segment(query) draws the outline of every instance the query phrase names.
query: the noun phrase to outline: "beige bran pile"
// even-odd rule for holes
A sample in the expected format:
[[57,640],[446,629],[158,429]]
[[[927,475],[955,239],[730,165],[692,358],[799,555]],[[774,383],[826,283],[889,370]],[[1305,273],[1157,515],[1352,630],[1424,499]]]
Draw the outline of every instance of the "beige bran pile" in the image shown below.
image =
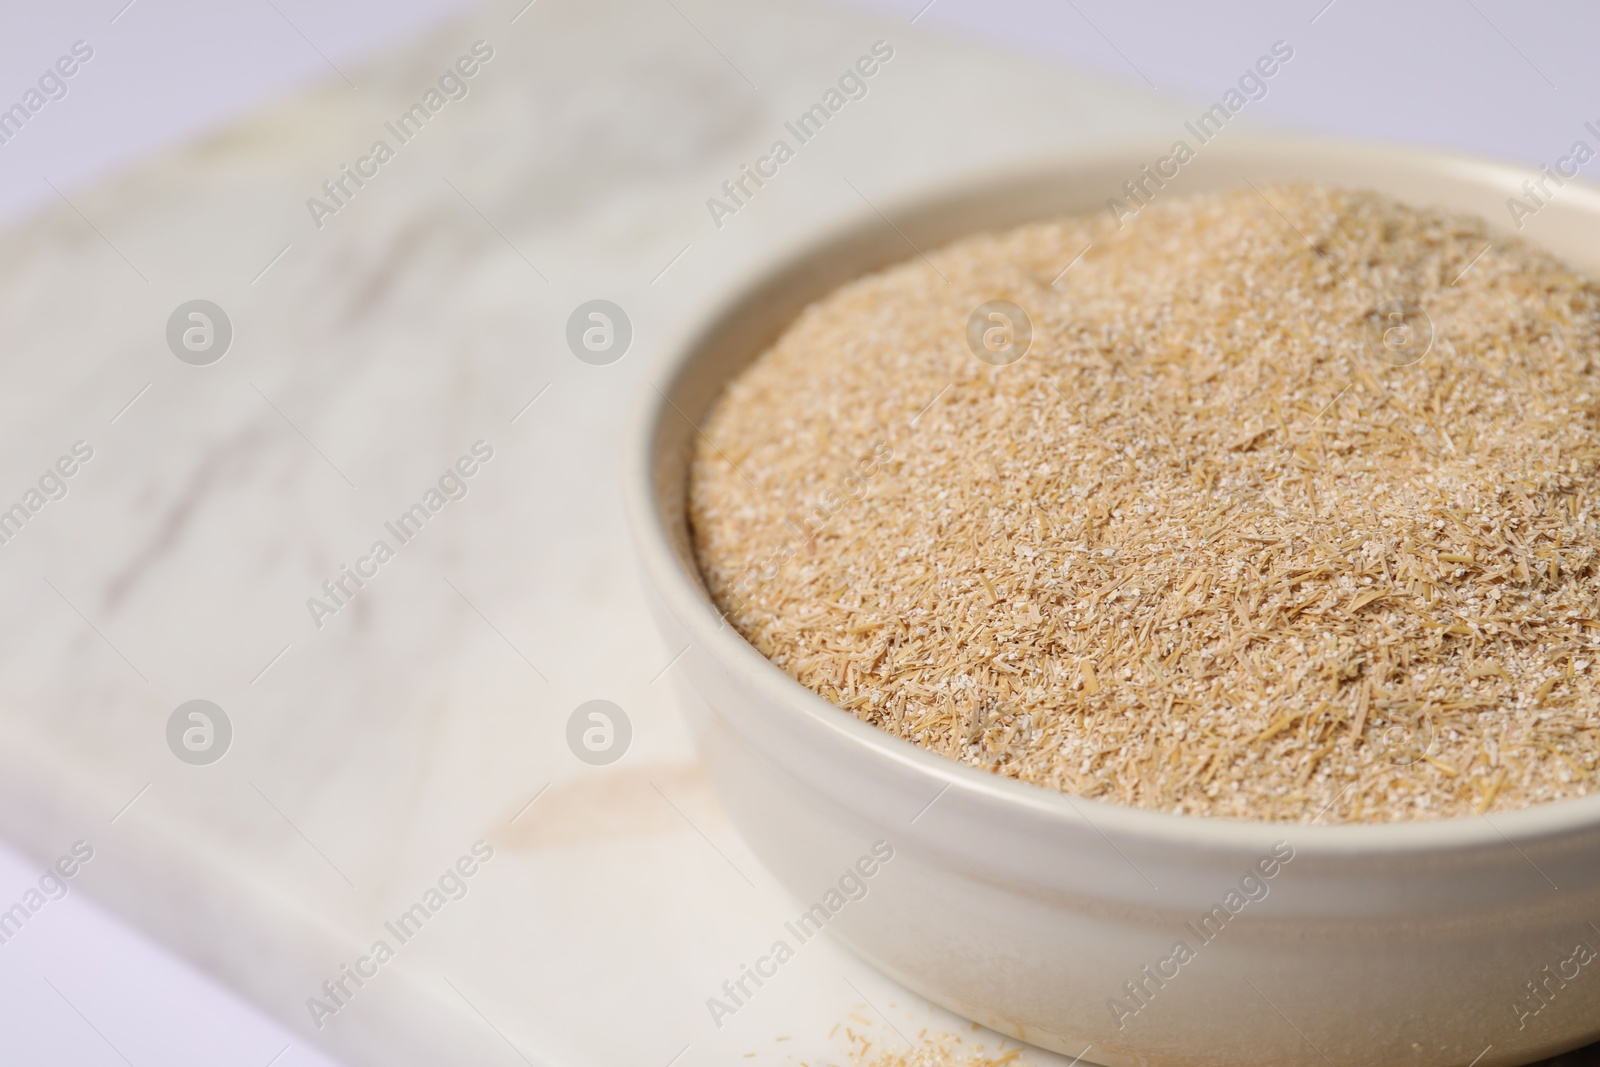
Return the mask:
[[[1106,213],[973,236],[850,283],[812,305],[726,389],[705,422],[693,463],[689,515],[703,577],[734,627],[775,664],[841,708],[882,729],[974,766],[1076,795],[1169,812],[1294,821],[1396,821],[1515,808],[1591,792],[1600,751],[1597,462],[1600,458],[1600,288],[1552,257],[1482,224],[1359,192],[1295,184],[1156,201],[1119,229]],[[995,367],[968,347],[967,316],[996,298],[1018,304],[1032,320],[1032,347],[1018,363]],[[1372,343],[1380,305],[1399,298],[1422,310],[1433,336],[1426,356],[1401,367]]]

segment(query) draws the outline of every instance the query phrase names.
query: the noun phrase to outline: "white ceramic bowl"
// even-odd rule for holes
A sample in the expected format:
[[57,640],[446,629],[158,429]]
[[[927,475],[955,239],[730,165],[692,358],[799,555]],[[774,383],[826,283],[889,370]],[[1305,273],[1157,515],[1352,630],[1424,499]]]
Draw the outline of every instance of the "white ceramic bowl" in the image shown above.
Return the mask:
[[[1128,178],[1165,151],[1161,145],[1011,172],[885,208],[898,232],[873,213],[813,244],[776,256],[773,269],[730,299],[679,347],[639,415],[626,488],[634,535],[660,622],[674,646],[690,644],[676,671],[700,752],[729,815],[774,875],[806,906],[819,901],[877,840],[895,853],[864,881],[868,894],[831,914],[825,927],[873,965],[935,1002],[1008,1035],[1110,1067],[1167,1064],[1291,1067],[1521,1064],[1600,1039],[1600,959],[1579,963],[1600,941],[1600,795],[1489,817],[1387,825],[1297,825],[1169,815],[1070,797],[961,765],[858,721],[792,680],[722,622],[699,578],[684,523],[687,462],[698,422],[725,382],[762,351],[808,302],[865,272],[962,235],[1062,213],[1100,209]],[[1532,171],[1439,153],[1343,143],[1249,140],[1229,134],[1204,147],[1163,195],[1296,178],[1377,189],[1414,203],[1470,212],[1507,229],[1507,203]],[[1600,277],[1600,191],[1570,183],[1529,222],[1523,234]]]

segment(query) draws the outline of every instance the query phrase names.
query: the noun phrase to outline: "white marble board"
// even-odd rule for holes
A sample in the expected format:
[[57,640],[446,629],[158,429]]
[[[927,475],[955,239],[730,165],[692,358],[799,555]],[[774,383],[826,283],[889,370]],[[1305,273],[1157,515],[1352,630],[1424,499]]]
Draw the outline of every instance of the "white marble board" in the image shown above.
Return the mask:
[[[622,429],[672,337],[721,294],[807,234],[954,175],[1121,140],[1166,137],[1179,110],[1156,97],[835,9],[796,2],[521,0],[489,7],[409,48],[20,222],[0,249],[0,509],[18,501],[78,441],[94,453],[0,550],[0,832],[43,863],[85,839],[96,852],[76,878],[94,896],[348,1064],[704,1064],[834,1062],[846,1052],[843,1024],[881,1040],[962,1026],[824,941],[813,942],[725,1026],[714,1026],[704,1001],[767,944],[795,906],[734,835],[699,773],[670,688],[671,658],[644,613],[616,487]],[[879,39],[895,54],[845,110],[736,215],[715,226],[704,202]],[[494,857],[319,1030],[306,1003],[481,839]],[[494,451],[452,500],[319,629],[306,604],[480,440]],[[479,40],[494,51],[469,83],[318,227],[306,203]],[[595,296],[621,304],[635,328],[627,357],[607,367],[580,363],[563,341],[568,313]],[[617,701],[634,723],[632,747],[618,764],[589,768],[564,743],[568,714],[592,697]],[[181,362],[167,347],[168,315],[196,297],[223,307],[235,333],[225,358],[204,367]],[[175,707],[198,697],[223,707],[234,735],[222,760],[200,767],[175,759],[165,732]]]

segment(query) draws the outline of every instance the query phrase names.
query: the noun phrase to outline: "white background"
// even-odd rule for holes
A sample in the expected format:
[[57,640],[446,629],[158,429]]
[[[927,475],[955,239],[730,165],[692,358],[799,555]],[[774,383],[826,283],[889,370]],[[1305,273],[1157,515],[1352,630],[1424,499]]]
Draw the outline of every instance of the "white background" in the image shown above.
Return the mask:
[[[1251,111],[1296,129],[1429,144],[1537,163],[1564,155],[1587,119],[1600,126],[1600,71],[1591,57],[1600,14],[1575,2],[1517,5],[1508,0],[1333,0],[1167,4],[1081,0],[857,0],[888,19],[1052,62],[1096,69],[1118,79],[1207,102],[1217,98],[1276,40],[1288,41],[1296,52]],[[0,151],[0,218],[15,218],[172,145],[322,79],[340,79],[363,57],[403,40],[467,5],[457,0],[107,0],[31,3],[8,0],[0,20],[0,106],[10,105],[77,39],[96,49],[61,100],[52,101]],[[22,934],[0,947],[0,1063],[216,1065],[296,1067],[332,1062],[292,1042],[280,1028],[74,893],[44,909]],[[0,847],[0,908],[17,899],[38,877],[42,865]],[[673,0],[692,18],[693,0]]]

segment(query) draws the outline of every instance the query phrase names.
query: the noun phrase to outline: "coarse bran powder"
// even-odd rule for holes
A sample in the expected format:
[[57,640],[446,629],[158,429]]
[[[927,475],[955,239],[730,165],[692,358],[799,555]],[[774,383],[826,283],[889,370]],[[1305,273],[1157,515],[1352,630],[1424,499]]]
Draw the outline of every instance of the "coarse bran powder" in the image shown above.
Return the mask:
[[[1472,220],[1406,206],[1376,194],[1294,184],[1157,202],[1119,231],[1103,216],[1066,218],[975,236],[852,282],[813,304],[725,390],[704,424],[692,469],[688,511],[707,588],[742,635],[795,679],[866,722],[971,765],[1076,795],[1169,812],[1292,821],[1383,822],[1516,808],[1590,792],[1600,752],[1596,356],[1600,351],[1600,288],[1545,253]],[[967,346],[968,314],[994,298],[1017,303],[1032,317],[1032,347],[1019,363],[990,367]],[[1393,325],[1422,338],[1431,322],[1431,348],[1409,366],[1372,341]],[[1422,311],[1389,321],[1377,310],[1397,298]]]

